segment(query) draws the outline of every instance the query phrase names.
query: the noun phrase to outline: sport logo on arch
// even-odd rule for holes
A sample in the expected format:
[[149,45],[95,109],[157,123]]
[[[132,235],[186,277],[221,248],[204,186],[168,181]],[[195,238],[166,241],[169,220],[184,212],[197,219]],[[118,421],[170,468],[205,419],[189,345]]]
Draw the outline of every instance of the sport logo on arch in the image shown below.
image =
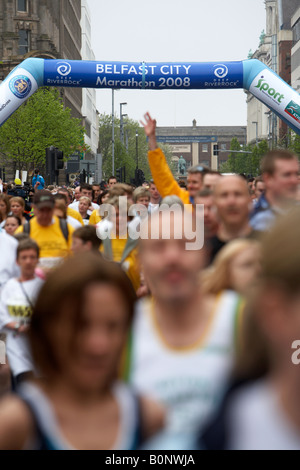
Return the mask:
[[30,93],[32,88],[32,83],[30,79],[27,76],[23,75],[18,75],[11,79],[9,83],[9,87],[12,92],[17,98],[22,99],[26,98]]
[[58,64],[57,71],[60,75],[64,77],[69,75],[70,74],[72,69],[70,64],[67,62],[59,62]]
[[298,122],[300,125],[300,106],[292,100],[289,103],[285,109],[285,112]]
[[221,79],[226,77],[228,74],[228,69],[226,65],[222,64],[218,64],[214,66],[214,74],[216,77]]

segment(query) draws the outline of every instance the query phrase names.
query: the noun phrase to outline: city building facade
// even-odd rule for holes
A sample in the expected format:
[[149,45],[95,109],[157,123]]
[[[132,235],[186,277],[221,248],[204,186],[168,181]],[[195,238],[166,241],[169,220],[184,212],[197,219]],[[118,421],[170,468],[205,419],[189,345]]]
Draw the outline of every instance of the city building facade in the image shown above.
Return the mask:
[[[266,32],[262,32],[259,46],[254,54],[250,54],[249,58],[260,60],[275,72],[286,82],[293,87],[292,78],[292,56],[293,38],[292,19],[299,5],[299,0],[265,0],[266,10]],[[265,139],[268,140],[270,148],[276,146],[279,142],[289,138],[288,126],[262,103],[247,91],[247,142],[253,144]]]
[[174,163],[177,163],[182,156],[186,162],[186,169],[192,166],[199,165],[203,165],[215,170],[219,169],[222,163],[226,162],[230,154],[230,147],[232,139],[236,137],[240,145],[246,145],[247,133],[246,126],[198,126],[194,119],[191,127],[157,127],[157,142],[169,145],[172,151]]
[[[47,59],[66,59],[81,60],[81,0],[0,0],[0,81],[4,80],[11,70],[28,57],[37,57]],[[82,89],[66,88],[61,90],[65,106],[71,109],[73,117],[81,118],[82,96]]]

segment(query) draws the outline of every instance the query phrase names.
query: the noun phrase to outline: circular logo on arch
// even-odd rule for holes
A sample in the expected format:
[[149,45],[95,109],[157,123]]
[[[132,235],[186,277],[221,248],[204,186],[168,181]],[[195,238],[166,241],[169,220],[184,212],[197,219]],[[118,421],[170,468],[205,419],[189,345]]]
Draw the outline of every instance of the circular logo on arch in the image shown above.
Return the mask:
[[219,78],[221,79],[225,78],[228,74],[229,71],[228,70],[227,66],[224,64],[218,64],[214,66],[214,75]]
[[15,96],[20,99],[24,99],[25,98],[30,94],[32,87],[32,83],[30,79],[27,76],[23,75],[19,75],[14,77],[10,80],[9,85],[10,89]]

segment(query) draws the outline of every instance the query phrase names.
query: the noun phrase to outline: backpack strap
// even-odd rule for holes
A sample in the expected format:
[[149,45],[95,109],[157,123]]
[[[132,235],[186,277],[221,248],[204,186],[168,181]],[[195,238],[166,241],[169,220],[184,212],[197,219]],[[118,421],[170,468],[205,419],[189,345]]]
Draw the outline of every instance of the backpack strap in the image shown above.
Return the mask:
[[59,220],[60,228],[66,241],[67,243],[68,241],[69,235],[69,231],[67,221],[68,220],[64,219],[59,218]]

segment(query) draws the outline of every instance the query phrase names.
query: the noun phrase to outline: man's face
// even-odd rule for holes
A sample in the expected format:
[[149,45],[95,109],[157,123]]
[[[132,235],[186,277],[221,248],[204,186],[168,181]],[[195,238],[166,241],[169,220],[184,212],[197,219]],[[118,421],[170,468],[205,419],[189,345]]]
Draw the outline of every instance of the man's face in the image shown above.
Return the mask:
[[298,183],[299,168],[299,164],[298,160],[294,159],[290,160],[279,159],[275,161],[275,170],[273,175],[266,174],[264,175],[266,186],[267,191],[269,191],[275,199],[280,200],[294,200],[296,199]]
[[196,193],[202,189],[202,174],[200,173],[190,173],[192,174],[188,174],[187,181],[187,187],[189,194],[191,197],[195,197]]
[[82,197],[88,197],[91,201],[92,199],[92,190],[84,189],[83,188],[81,193]]
[[206,174],[203,179],[203,187],[212,191],[222,176],[218,174]]
[[71,248],[74,253],[79,253],[86,252],[91,250],[91,245],[90,243],[86,243],[81,239],[77,237],[74,236],[72,240],[72,246]]
[[94,196],[94,200],[97,200],[101,192],[101,191],[99,186],[93,186],[92,189],[93,187]]
[[261,181],[260,181],[258,182],[257,182],[255,190],[255,196],[258,200],[261,197],[265,190],[265,183]]
[[158,233],[158,239],[151,238],[149,225],[147,226],[149,238],[141,241],[140,250],[140,259],[146,281],[152,293],[153,297],[164,303],[175,304],[187,302],[190,297],[195,295],[195,292],[198,288],[198,276],[203,264],[203,256],[201,250],[194,251],[186,249],[187,240],[184,235],[184,228],[182,239],[175,239],[175,231],[178,227],[183,226],[184,220],[182,214],[171,214],[171,225],[169,220],[168,230],[171,226],[169,239],[163,239],[163,233],[167,227],[163,223],[163,218],[161,213],[154,216],[151,220],[151,230],[153,234],[153,227]]
[[213,234],[217,231],[218,225],[217,215],[216,208],[215,208],[213,196],[211,195],[212,196],[200,197],[196,197],[195,200],[195,204],[203,205],[204,207],[204,226],[205,232]]
[[34,206],[34,213],[36,217],[38,224],[44,227],[50,226],[51,225],[54,213],[54,206],[53,208],[47,207],[40,208],[40,209],[36,206]]
[[111,188],[115,185],[117,184],[117,179],[113,178],[114,179],[110,179],[108,183],[108,187]]
[[29,276],[33,276],[39,260],[36,250],[35,250],[31,248],[30,249],[24,250],[19,253],[17,260],[17,264],[19,265],[21,272],[22,275]]
[[160,194],[157,189],[155,184],[151,183],[150,186],[149,190],[151,194],[151,199],[155,200],[159,200],[160,198]]
[[82,195],[80,189],[79,185],[78,187],[75,188],[74,197],[75,195],[75,200],[78,201]]
[[228,226],[242,227],[248,221],[251,200],[246,182],[241,177],[235,176],[225,176],[220,180],[215,189],[214,196],[214,202],[216,206],[218,216],[222,223]]

